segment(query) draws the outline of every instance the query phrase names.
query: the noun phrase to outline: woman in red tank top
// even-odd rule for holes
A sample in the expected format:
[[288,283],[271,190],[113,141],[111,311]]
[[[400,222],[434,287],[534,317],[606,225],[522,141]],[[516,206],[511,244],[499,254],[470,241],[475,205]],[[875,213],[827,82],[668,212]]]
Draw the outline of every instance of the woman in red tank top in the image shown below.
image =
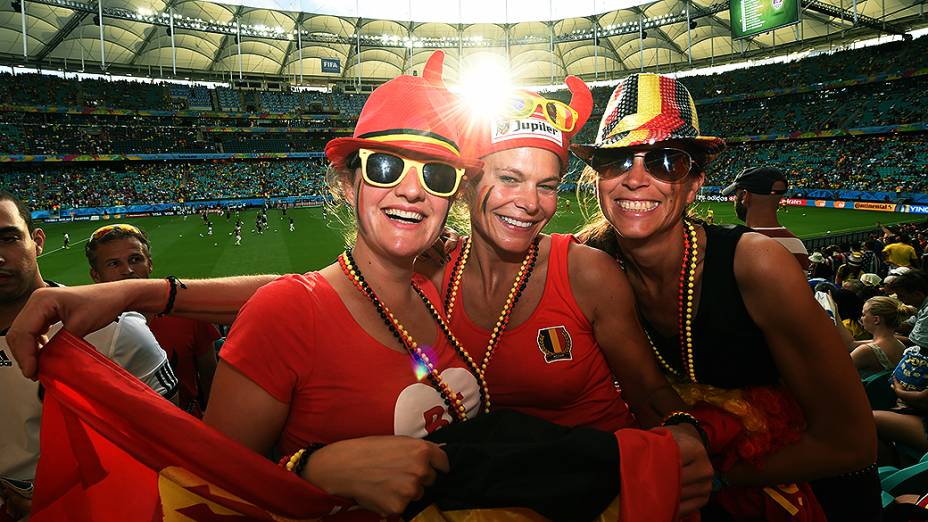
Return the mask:
[[[656,427],[667,414],[687,408],[656,366],[636,313],[632,289],[609,255],[578,243],[570,235],[540,233],[556,212],[559,183],[567,166],[570,138],[585,124],[593,105],[588,87],[576,77],[566,78],[573,97],[569,106],[526,91],[513,92],[511,104],[519,114],[477,115],[467,126],[463,154],[484,160],[484,170],[477,178],[469,177],[462,186],[462,199],[469,205],[471,234],[457,243],[443,267],[422,263],[416,269],[428,273],[442,292],[450,327],[482,371],[495,407],[516,410],[568,426],[586,426],[613,432],[630,426]],[[711,484],[698,465],[684,471],[683,486],[694,485],[692,497],[681,499],[681,514],[702,504]],[[701,452],[699,443],[691,450]]]

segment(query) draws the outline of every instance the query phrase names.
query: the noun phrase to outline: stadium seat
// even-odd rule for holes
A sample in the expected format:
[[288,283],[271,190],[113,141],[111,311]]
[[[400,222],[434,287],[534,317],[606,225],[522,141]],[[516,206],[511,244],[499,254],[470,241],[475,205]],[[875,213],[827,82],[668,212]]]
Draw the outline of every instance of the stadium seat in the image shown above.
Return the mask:
[[890,378],[893,371],[887,370],[867,377],[862,380],[872,410],[884,410],[892,408],[896,403],[896,396],[890,384]]
[[928,462],[920,462],[912,466],[900,470],[881,480],[882,489],[894,497],[904,494],[922,494],[928,491]]

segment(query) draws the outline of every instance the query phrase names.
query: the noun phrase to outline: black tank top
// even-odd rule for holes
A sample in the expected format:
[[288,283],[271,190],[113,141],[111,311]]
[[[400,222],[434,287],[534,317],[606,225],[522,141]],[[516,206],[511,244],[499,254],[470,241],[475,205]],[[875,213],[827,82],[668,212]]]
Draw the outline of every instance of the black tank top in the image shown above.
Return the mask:
[[[707,235],[700,302],[693,324],[694,364],[698,382],[724,388],[739,388],[748,386],[773,385],[779,382],[780,376],[761,331],[750,316],[741,296],[733,270],[736,246],[742,235],[752,229],[739,225],[703,225]],[[657,334],[644,319],[644,324],[662,357],[679,375],[685,375],[682,364],[679,336],[665,337]]]

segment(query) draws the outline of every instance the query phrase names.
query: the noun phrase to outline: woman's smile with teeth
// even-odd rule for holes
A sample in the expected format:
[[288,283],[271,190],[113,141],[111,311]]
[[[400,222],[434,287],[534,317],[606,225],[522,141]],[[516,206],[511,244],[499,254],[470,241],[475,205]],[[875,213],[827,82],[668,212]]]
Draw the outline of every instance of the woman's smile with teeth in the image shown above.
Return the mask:
[[528,228],[535,224],[533,222],[517,220],[513,218],[508,217],[499,215],[498,218],[505,223],[514,226],[522,228]]
[[618,206],[623,210],[639,212],[646,212],[656,209],[660,202],[654,201],[630,200],[626,200],[617,200]]
[[418,212],[390,208],[383,211],[389,218],[407,222],[419,223],[424,217],[424,215]]

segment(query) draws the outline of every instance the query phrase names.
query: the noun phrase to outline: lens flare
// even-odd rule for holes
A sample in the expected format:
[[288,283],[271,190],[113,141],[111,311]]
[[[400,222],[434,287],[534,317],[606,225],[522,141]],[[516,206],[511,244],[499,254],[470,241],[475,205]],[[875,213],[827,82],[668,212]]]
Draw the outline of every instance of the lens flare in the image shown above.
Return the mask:
[[484,55],[471,60],[469,65],[460,76],[458,85],[452,88],[461,98],[468,112],[476,116],[491,117],[501,113],[506,107],[506,103],[510,100],[514,88],[510,72],[503,58],[493,55]]

